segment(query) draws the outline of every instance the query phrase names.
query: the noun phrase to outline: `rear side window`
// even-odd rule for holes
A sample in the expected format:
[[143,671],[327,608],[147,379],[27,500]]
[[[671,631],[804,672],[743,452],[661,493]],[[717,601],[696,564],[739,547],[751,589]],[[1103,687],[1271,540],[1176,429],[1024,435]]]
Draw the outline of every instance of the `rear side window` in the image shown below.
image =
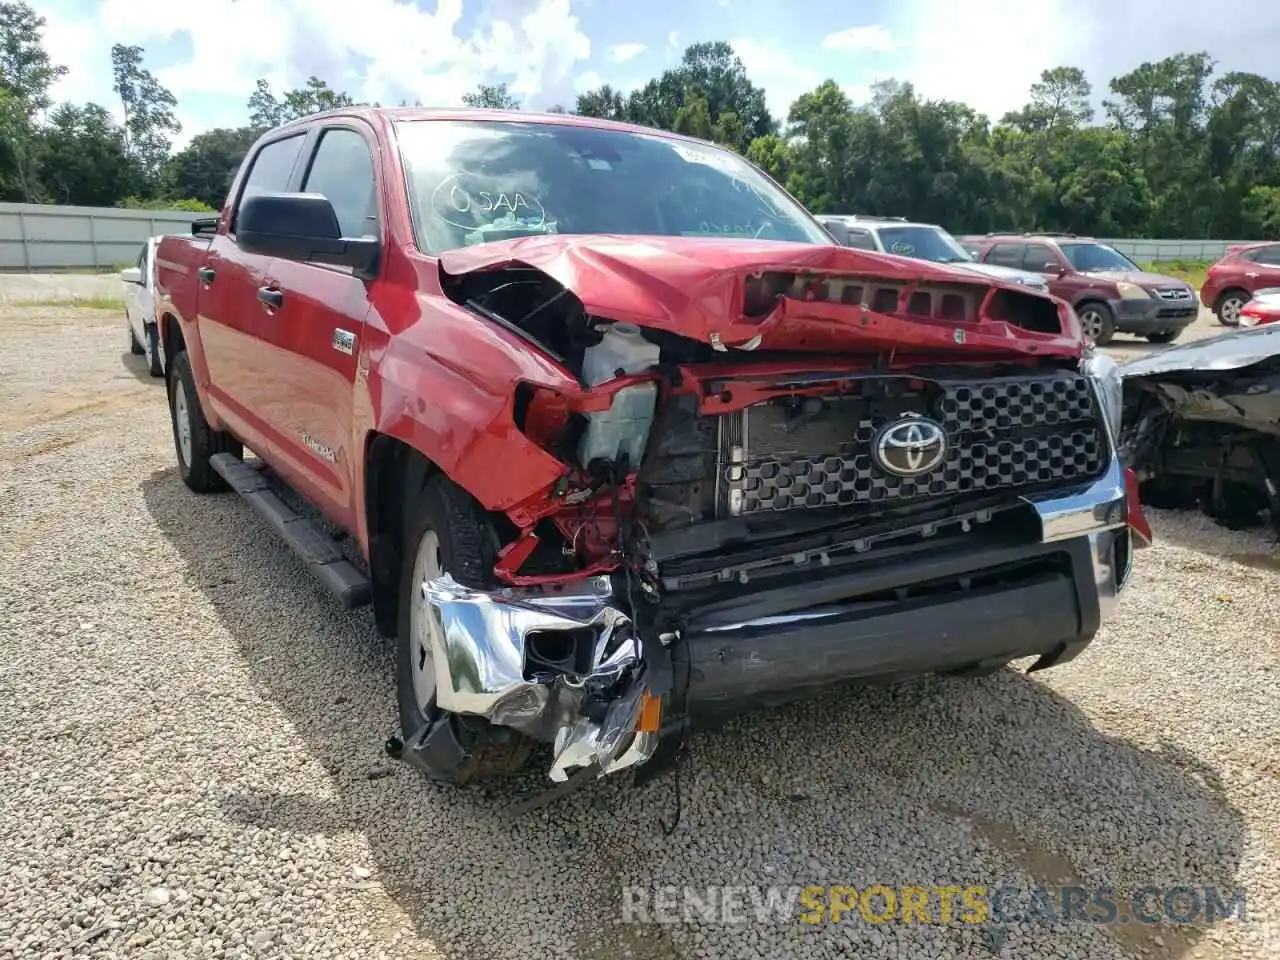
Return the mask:
[[872,236],[867,231],[849,229],[849,246],[858,249],[873,251],[877,250],[876,244]]
[[1022,266],[1024,270],[1035,272],[1043,272],[1058,271],[1060,263],[1054,251],[1048,246],[1044,244],[1027,244]]
[[1280,245],[1273,245],[1267,247],[1261,248],[1256,251],[1256,255],[1253,259],[1260,264],[1274,266],[1280,266]]
[[345,237],[377,236],[377,201],[373,161],[367,142],[360,134],[350,129],[335,128],[324,131],[303,187],[303,191],[323,194],[333,205]]
[[993,246],[988,253],[985,262],[993,264],[1017,268],[1021,268],[1024,257],[1025,244],[1000,243]]
[[[284,191],[288,188],[290,176],[304,140],[304,134],[299,134],[268,143],[255,156],[240,197],[240,204],[249,197],[258,194]],[[233,221],[232,232],[236,225]]]

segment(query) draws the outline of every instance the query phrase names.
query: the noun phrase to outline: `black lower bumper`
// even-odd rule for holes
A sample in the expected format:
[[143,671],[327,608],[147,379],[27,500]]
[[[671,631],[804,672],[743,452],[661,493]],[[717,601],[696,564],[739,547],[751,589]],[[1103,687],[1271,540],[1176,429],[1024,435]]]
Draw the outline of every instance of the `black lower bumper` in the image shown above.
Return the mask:
[[985,552],[933,553],[877,573],[863,571],[752,594],[747,610],[764,611],[788,602],[791,610],[732,622],[733,610],[713,606],[692,617],[679,645],[672,652],[675,683],[685,682],[684,698],[689,714],[733,712],[830,684],[984,667],[1027,656],[1040,656],[1039,668],[1073,658],[1092,640],[1101,620],[1092,545],[1086,536],[1060,543],[991,549]]
[[1194,298],[1190,304],[1185,302],[1174,304],[1154,298],[1149,300],[1115,300],[1109,301],[1115,320],[1116,329],[1121,333],[1146,334],[1180,330],[1188,326],[1197,319],[1200,304]]

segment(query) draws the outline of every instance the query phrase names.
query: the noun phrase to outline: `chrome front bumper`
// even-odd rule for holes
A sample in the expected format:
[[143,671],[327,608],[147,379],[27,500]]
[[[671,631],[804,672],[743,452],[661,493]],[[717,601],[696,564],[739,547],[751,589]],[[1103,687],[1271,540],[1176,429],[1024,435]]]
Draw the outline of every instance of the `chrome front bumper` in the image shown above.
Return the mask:
[[[648,694],[642,645],[608,577],[596,577],[552,592],[511,589],[483,592],[465,588],[447,576],[422,583],[419,601],[424,606],[435,667],[437,705],[447,712],[484,718],[554,745],[550,779],[563,783],[574,769],[597,764],[601,775],[641,764],[651,756],[657,744],[657,728],[642,729],[643,701]],[[1098,482],[1068,495],[1025,499],[1040,519],[1042,543],[1087,538],[1101,619],[1110,617],[1131,572],[1133,547],[1124,470],[1115,456],[1109,470]],[[803,621],[807,611],[799,610],[781,620]],[[750,622],[732,626],[747,630],[770,624]]]

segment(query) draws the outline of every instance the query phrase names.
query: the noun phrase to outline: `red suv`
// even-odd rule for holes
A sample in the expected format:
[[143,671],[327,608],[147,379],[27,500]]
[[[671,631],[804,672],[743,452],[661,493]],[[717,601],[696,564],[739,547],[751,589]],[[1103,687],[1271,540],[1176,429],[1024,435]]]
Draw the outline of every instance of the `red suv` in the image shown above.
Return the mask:
[[1046,275],[1052,295],[1068,301],[1075,309],[1085,335],[1099,345],[1109,342],[1117,332],[1142,335],[1154,343],[1170,343],[1197,317],[1199,305],[1194,289],[1182,280],[1147,272],[1111,247],[1092,239],[1065,234],[1011,235],[993,234],[961,238],[961,242],[982,262],[1011,267]]
[[1256,290],[1280,286],[1280,243],[1260,243],[1228,246],[1226,255],[1210,268],[1200,292],[1202,302],[1212,307],[1222,325],[1238,326],[1242,308]]

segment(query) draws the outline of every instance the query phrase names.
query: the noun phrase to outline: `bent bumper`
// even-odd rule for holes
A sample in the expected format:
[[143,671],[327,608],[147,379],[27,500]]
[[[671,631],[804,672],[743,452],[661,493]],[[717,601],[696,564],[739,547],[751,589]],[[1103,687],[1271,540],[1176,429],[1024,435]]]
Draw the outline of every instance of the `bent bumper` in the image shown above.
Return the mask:
[[[1112,611],[1130,573],[1133,547],[1150,536],[1117,457],[1100,480],[1071,494],[1023,501],[1038,523],[1034,536],[1018,544],[960,539],[948,546],[927,541],[900,548],[893,557],[875,552],[855,568],[819,578],[801,576],[784,585],[699,605],[683,613],[679,631],[643,638],[607,577],[597,577],[553,592],[513,589],[485,592],[466,589],[447,577],[424,582],[419,600],[425,607],[435,665],[437,705],[454,714],[478,716],[554,745],[551,779],[563,782],[572,770],[593,765],[603,774],[642,764],[654,754],[669,693],[689,716],[753,706],[766,699],[846,681],[982,666],[1035,654],[1034,670],[1067,661],[1083,650]],[[670,673],[662,675],[647,662],[652,651]]]

